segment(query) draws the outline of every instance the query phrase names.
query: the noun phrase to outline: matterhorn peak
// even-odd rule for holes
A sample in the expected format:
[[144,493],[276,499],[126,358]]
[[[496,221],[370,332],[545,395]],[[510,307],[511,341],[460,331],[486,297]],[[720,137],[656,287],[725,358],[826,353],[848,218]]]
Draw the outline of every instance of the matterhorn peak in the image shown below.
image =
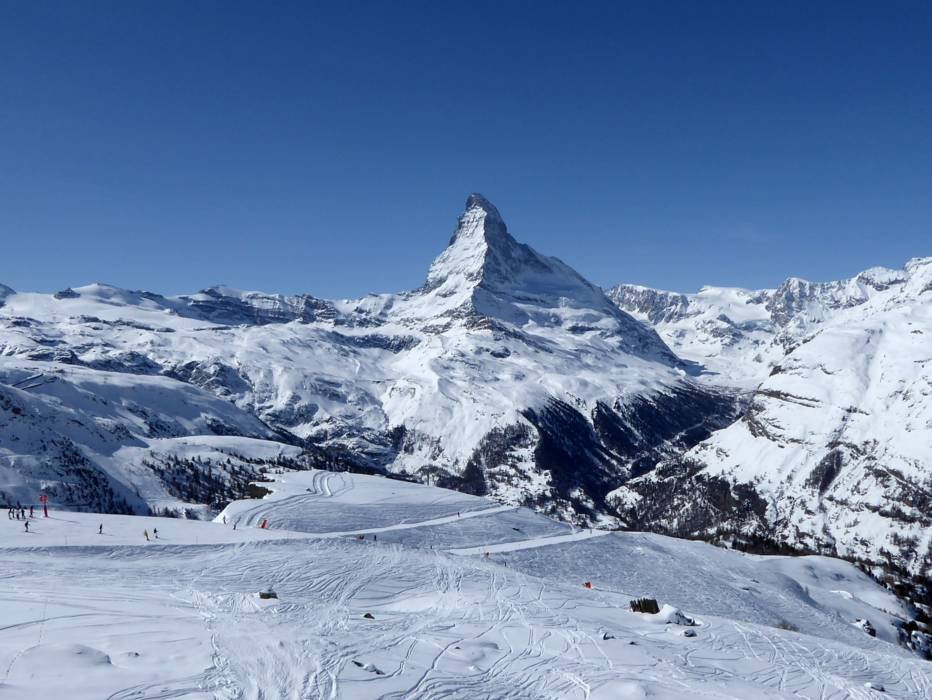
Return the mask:
[[466,211],[476,208],[482,209],[487,214],[493,215],[499,219],[501,218],[499,213],[495,206],[487,199],[483,195],[474,192],[469,195],[466,202]]
[[529,246],[518,242],[511,236],[497,208],[481,195],[474,193],[467,198],[465,211],[461,214],[449,245],[430,267],[425,290],[434,291],[443,300],[442,307],[457,306],[467,300],[474,305],[477,301],[474,295],[480,289],[487,298],[490,294],[498,299],[497,306],[505,299],[520,297],[528,303],[550,307],[582,304],[617,310],[604,294],[559,260],[539,254]]
[[512,237],[496,207],[479,194],[470,194],[449,245],[430,267],[426,285],[407,301],[407,314],[421,318],[473,319],[475,315],[496,319],[520,326],[584,329],[603,331],[619,339],[628,352],[650,355],[669,363],[673,356],[652,330],[647,329],[616,307],[601,290],[559,259],[543,255]]
[[467,199],[464,212],[459,218],[457,226],[450,241],[450,246],[454,246],[458,241],[467,242],[471,241],[488,243],[495,240],[514,243],[498,210],[492,203],[480,194],[472,192]]
[[481,219],[484,223],[487,230],[491,233],[507,233],[507,229],[501,216],[497,208],[487,199],[479,193],[473,193],[468,196],[466,203],[464,212],[460,219]]
[[467,199],[464,212],[460,216],[447,248],[433,263],[428,273],[427,286],[433,288],[453,282],[458,286],[465,284],[472,286],[482,281],[494,259],[502,256],[496,255],[494,251],[504,252],[504,257],[511,257],[506,251],[521,247],[508,232],[505,224],[496,207],[482,195],[473,192]]

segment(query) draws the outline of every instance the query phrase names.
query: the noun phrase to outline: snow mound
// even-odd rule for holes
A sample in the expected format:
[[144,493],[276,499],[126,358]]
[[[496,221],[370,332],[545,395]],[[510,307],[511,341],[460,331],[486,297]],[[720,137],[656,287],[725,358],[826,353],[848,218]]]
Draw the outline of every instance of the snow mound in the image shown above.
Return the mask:
[[661,608],[657,616],[661,620],[668,624],[684,626],[695,626],[697,622],[692,618],[687,616],[674,606],[665,603]]

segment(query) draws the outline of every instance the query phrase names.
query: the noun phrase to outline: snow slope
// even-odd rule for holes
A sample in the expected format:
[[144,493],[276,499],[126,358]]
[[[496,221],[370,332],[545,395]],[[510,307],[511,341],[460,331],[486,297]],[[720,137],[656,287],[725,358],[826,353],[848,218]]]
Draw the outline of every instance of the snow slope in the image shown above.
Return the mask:
[[[482,501],[430,487],[355,475],[312,472],[283,475],[264,505],[267,519],[299,518],[293,497],[305,498],[310,524],[325,531],[325,536],[192,521],[72,514],[34,521],[34,533],[26,535],[20,522],[0,520],[4,573],[0,585],[4,625],[0,630],[0,699],[39,692],[49,697],[88,698],[429,698],[787,698],[791,697],[926,698],[932,688],[932,666],[882,637],[898,609],[895,599],[848,564],[819,557],[761,558],[659,536],[618,533],[572,541],[538,532],[540,516],[525,509],[491,512]],[[420,546],[421,531],[510,514],[524,517],[531,537],[500,546],[491,556],[454,554]],[[406,522],[393,533],[410,541],[385,542],[383,537],[332,536],[336,530],[365,530],[371,519],[355,520],[346,505],[381,507],[389,503],[404,507]],[[657,616],[628,612],[629,598],[644,593],[675,604],[696,621],[692,627],[672,608]],[[868,615],[879,632],[875,639],[856,626],[850,618]],[[256,502],[230,504],[227,519],[253,512]],[[144,542],[141,528],[159,529],[160,541]],[[279,598],[260,601],[256,592],[273,586]],[[482,548],[481,533],[472,532],[470,545]],[[96,534],[100,521],[113,539]],[[452,521],[436,523],[444,507]],[[797,624],[798,633],[774,626]],[[455,512],[465,502],[476,507],[468,511]]]
[[215,518],[215,522],[232,522],[254,526],[265,520],[273,527],[311,533],[319,536],[376,535],[382,542],[398,542],[426,548],[446,548],[466,545],[478,540],[487,543],[515,542],[535,536],[562,534],[572,531],[569,525],[551,520],[528,509],[499,504],[487,499],[419,484],[356,474],[313,471],[278,475],[273,483],[265,485],[271,492],[260,501],[238,501],[230,504]]

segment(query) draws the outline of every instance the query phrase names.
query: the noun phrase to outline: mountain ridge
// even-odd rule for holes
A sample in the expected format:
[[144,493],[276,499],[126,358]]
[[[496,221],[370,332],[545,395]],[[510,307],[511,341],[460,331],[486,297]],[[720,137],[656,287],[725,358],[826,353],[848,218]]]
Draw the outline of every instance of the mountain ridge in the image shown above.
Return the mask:
[[[640,289],[615,287],[615,300],[652,323],[674,348],[699,362],[713,356],[719,372],[740,378],[751,399],[740,419],[657,470],[619,488],[612,496],[631,525],[687,536],[772,539],[796,547],[858,559],[889,562],[918,574],[932,568],[932,475],[928,466],[932,460],[932,362],[927,337],[932,335],[932,258],[912,258],[901,271],[875,267],[846,280],[814,284],[793,277],[773,291],[707,289],[689,298],[685,314],[678,301]],[[743,325],[730,309],[744,305]]]

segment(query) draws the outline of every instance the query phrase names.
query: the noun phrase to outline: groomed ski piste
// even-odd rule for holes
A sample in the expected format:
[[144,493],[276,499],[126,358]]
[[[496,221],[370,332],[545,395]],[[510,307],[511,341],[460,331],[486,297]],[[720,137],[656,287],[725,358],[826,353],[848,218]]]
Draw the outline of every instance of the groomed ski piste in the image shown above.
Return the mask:
[[[233,502],[214,522],[50,511],[31,520],[28,535],[22,521],[0,518],[0,698],[42,697],[81,700],[203,699],[408,698],[916,698],[932,698],[932,665],[896,644],[895,617],[906,615],[893,595],[849,564],[824,557],[760,557],[655,535],[577,530],[529,511],[442,489],[372,476],[311,471],[277,474],[265,499]],[[630,599],[656,597],[663,609],[656,615],[630,612]],[[857,620],[869,620],[877,633],[872,638]],[[272,588],[278,598],[262,599],[257,593]]]

